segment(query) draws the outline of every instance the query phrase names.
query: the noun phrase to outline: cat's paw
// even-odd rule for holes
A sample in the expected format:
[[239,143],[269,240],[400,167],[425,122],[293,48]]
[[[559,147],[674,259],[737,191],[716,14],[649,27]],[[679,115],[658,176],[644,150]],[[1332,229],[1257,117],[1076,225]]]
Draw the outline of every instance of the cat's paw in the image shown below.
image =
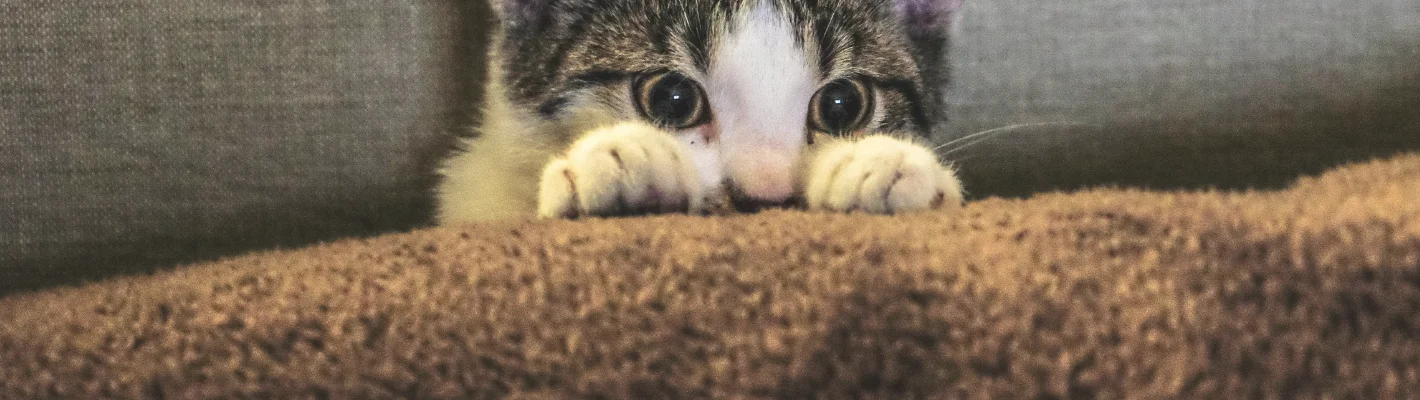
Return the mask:
[[810,209],[836,211],[862,211],[880,214],[902,213],[948,207],[956,207],[962,204],[963,195],[960,181],[952,169],[942,166],[931,150],[916,144],[886,136],[872,136],[853,142],[835,143],[816,153],[808,166],[804,199]]
[[573,144],[564,157],[552,160],[544,169],[539,186],[538,216],[542,218],[566,218],[582,216],[604,216],[664,212],[694,212],[704,207],[703,191],[693,162],[671,135],[652,126],[640,123],[624,123],[592,131]]

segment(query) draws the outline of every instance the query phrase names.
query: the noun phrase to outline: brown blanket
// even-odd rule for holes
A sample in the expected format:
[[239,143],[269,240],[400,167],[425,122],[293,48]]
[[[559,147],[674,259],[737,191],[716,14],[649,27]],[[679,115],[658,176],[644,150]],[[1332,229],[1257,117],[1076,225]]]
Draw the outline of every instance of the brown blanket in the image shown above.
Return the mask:
[[1162,193],[1116,190],[1044,195],[1028,200],[985,200],[951,212],[891,217],[773,212],[735,217],[665,217],[495,224],[436,229],[248,256],[159,274],[0,299],[0,398],[89,398],[97,395],[148,398],[500,398],[861,397],[891,399],[922,397],[1290,398],[1320,395],[1380,398],[1420,393],[1420,154],[1342,168],[1277,193]]

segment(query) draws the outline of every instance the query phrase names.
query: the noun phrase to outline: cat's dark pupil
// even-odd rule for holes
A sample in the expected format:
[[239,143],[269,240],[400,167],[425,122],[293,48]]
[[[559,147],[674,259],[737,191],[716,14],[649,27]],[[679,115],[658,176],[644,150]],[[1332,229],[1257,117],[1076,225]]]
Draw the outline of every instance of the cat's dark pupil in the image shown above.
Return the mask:
[[820,93],[818,109],[820,114],[819,116],[822,127],[830,133],[844,133],[853,129],[858,121],[863,110],[863,98],[856,86],[846,81],[838,81],[826,85]]
[[676,127],[681,127],[697,122],[692,120],[696,115],[700,105],[701,98],[698,92],[698,86],[692,81],[681,75],[673,73],[669,73],[654,82],[649,91],[647,101],[647,109],[650,118],[661,124]]

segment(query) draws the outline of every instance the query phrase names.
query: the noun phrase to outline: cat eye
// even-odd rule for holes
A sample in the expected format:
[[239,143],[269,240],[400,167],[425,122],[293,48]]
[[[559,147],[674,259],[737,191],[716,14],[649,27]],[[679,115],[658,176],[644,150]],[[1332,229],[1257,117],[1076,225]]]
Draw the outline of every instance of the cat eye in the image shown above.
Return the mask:
[[824,85],[814,96],[810,104],[809,121],[809,126],[816,130],[835,135],[845,135],[861,128],[867,122],[870,109],[872,105],[867,86],[863,83],[856,79],[839,79]]
[[677,72],[659,72],[641,76],[633,85],[638,110],[643,117],[658,125],[671,129],[685,129],[705,123],[709,117],[707,102],[703,89],[693,80]]

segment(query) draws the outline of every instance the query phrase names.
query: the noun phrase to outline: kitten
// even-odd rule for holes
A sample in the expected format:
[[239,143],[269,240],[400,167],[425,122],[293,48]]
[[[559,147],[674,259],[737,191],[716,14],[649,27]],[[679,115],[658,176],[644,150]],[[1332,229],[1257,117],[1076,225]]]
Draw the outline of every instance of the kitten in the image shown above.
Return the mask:
[[444,224],[535,215],[550,218],[660,212],[703,212],[722,197],[740,206],[797,203],[814,210],[901,213],[962,204],[960,179],[920,142],[944,121],[943,102],[949,32],[962,0],[491,0],[500,24],[490,57],[483,125],[442,166],[437,196],[439,221]]

